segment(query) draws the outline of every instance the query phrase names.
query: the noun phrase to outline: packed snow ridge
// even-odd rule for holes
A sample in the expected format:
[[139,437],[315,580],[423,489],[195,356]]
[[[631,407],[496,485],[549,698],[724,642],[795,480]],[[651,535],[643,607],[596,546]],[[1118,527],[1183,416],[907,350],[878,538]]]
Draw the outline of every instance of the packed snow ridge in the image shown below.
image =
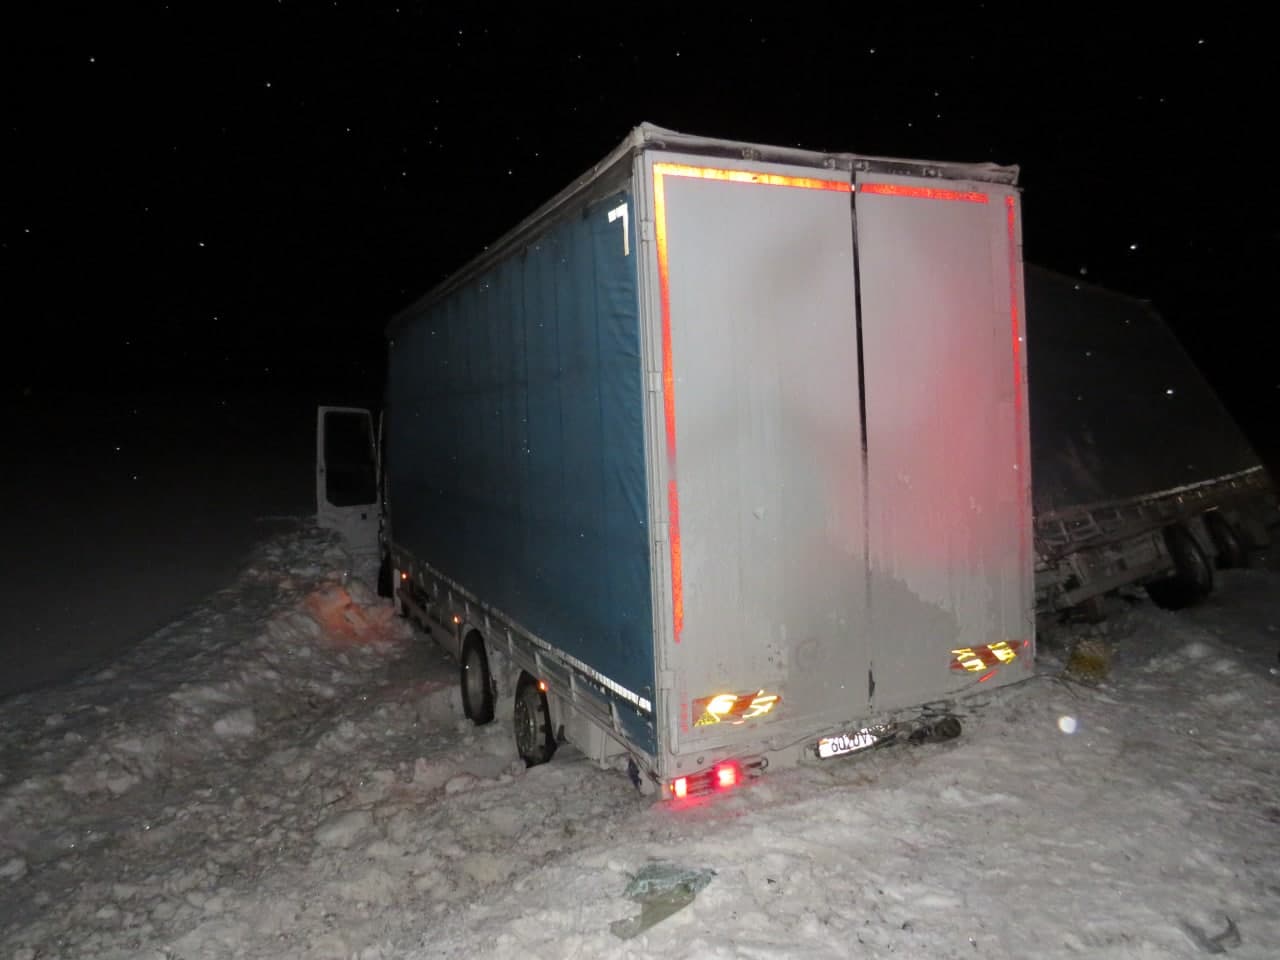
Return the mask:
[[[98,673],[0,703],[0,954],[23,960],[63,957],[131,958],[722,957],[1194,957],[1208,952],[1259,958],[1280,956],[1280,733],[1275,666],[1280,636],[1280,574],[1266,569],[1227,571],[1209,605],[1176,615],[1156,610],[1139,594],[1117,602],[1105,627],[1045,628],[1035,678],[962,705],[965,735],[946,744],[894,748],[769,775],[710,802],[676,805],[640,796],[620,771],[597,769],[567,746],[547,765],[526,770],[515,754],[507,715],[480,729],[461,719],[455,667],[369,589],[369,577],[326,534],[307,526],[262,545],[234,584]],[[693,902],[628,941],[610,930],[641,910],[622,894],[640,872],[662,863],[701,872]]]

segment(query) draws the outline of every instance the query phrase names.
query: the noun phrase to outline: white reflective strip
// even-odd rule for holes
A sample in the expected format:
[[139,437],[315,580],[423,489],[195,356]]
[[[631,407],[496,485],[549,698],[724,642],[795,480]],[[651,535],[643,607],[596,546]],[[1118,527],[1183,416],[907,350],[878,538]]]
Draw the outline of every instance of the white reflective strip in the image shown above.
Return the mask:
[[[523,628],[518,623],[495,608],[482,604],[460,585],[425,563],[419,563],[420,573],[424,570],[438,580],[448,584],[459,593],[468,604],[474,602],[489,614],[495,615],[526,639],[550,653],[645,712],[652,714],[653,710],[651,701],[619,684],[578,659],[562,651]],[[393,551],[401,552],[412,561],[412,555],[408,550],[393,544]]]
[[525,637],[556,656],[593,680],[648,713],[652,713],[652,706],[651,702],[614,681],[578,659],[554,647],[545,641],[524,632]]

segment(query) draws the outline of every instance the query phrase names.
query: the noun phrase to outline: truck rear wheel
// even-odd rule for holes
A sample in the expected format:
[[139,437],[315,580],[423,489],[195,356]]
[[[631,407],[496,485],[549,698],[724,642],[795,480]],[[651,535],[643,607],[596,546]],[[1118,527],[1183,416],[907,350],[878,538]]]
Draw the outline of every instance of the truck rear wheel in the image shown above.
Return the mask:
[[1220,512],[1215,511],[1205,514],[1205,526],[1214,545],[1217,557],[1218,568],[1240,568],[1248,566],[1249,557],[1247,547],[1234,526],[1220,513]]
[[522,672],[516,690],[513,714],[515,739],[518,752],[529,768],[550,761],[556,749],[556,743],[551,727],[549,707],[545,693],[539,689],[537,681],[526,672]]
[[482,639],[474,632],[464,644],[461,660],[460,681],[464,714],[477,725],[485,725],[494,719],[494,692],[488,660]]
[[1187,529],[1179,523],[1165,528],[1164,533],[1166,545],[1175,566],[1175,572],[1173,576],[1146,584],[1147,593],[1158,606],[1167,609],[1181,609],[1195,605],[1209,595],[1213,587],[1213,568],[1207,555]]

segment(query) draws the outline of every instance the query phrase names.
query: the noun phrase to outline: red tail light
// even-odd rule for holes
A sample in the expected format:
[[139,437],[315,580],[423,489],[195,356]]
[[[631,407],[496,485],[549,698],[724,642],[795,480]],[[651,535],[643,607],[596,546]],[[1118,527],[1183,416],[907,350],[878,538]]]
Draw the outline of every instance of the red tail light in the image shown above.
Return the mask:
[[[725,761],[703,771],[674,779],[668,785],[671,795],[677,799],[691,798],[729,790],[740,785],[743,780],[743,767],[738,761]],[[755,769],[758,765],[750,765]]]

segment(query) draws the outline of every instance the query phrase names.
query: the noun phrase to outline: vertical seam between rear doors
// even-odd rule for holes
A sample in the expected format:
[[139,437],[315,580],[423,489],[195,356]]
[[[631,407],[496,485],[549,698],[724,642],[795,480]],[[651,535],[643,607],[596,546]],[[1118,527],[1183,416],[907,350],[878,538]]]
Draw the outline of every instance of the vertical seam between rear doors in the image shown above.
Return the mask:
[[[857,206],[856,172],[851,170],[850,209],[854,304],[854,316],[857,362],[861,464],[863,564],[864,616],[866,623],[873,623],[871,612],[872,592],[870,558],[870,511],[868,423],[865,369]],[[868,657],[868,712],[874,708],[874,660]]]

